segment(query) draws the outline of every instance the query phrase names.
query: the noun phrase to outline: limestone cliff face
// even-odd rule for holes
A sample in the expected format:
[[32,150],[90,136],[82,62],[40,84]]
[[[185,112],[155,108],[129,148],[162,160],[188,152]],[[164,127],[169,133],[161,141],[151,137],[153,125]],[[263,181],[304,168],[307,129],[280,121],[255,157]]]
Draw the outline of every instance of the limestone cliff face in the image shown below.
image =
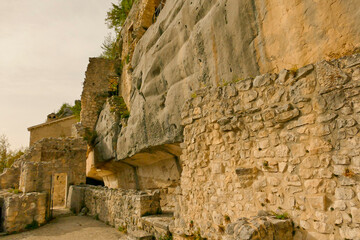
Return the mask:
[[266,72],[277,72],[284,68],[295,68],[324,59],[337,57],[352,52],[360,45],[360,14],[357,0],[340,1],[286,0],[275,1],[257,0],[250,1],[228,0],[194,0],[190,1],[180,0],[168,0],[157,20],[146,32],[137,44],[131,62],[132,66],[130,100],[131,115],[127,127],[121,130],[117,143],[117,158],[123,159],[154,146],[182,142],[182,127],[180,123],[180,114],[183,103],[198,88],[211,85],[218,85]]

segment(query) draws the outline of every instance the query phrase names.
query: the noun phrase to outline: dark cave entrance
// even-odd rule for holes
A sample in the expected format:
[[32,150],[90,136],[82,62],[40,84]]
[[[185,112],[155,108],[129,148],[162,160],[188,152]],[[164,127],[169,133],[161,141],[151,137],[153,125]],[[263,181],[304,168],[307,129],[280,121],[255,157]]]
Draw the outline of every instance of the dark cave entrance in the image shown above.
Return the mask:
[[86,184],[96,186],[105,186],[104,182],[102,181],[87,177],[86,178]]

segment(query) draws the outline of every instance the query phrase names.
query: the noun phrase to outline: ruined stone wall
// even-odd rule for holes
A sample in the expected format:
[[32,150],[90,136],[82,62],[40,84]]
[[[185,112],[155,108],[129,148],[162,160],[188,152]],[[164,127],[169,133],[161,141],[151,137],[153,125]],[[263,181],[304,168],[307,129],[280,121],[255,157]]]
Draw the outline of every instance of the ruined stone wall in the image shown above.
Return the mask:
[[85,142],[81,139],[64,138],[60,139],[48,138],[50,139],[44,139],[36,143],[32,151],[35,156],[42,156],[31,159],[33,161],[25,161],[21,163],[20,183],[19,183],[21,191],[26,192],[44,191],[49,192],[52,180],[53,174],[66,173],[67,177],[67,185],[86,183],[86,154],[87,148]]
[[30,146],[31,146],[36,142],[44,138],[48,138],[53,137],[55,138],[60,137],[68,137],[72,136],[72,125],[76,123],[77,121],[76,117],[74,116],[64,118],[60,119],[28,128],[28,130],[30,133]]
[[185,103],[182,113],[182,121],[184,132],[183,154],[181,158],[183,169],[181,177],[181,192],[175,216],[176,227],[186,229],[186,233],[194,232],[199,228],[202,235],[211,239],[217,239],[224,234],[223,229],[239,218],[253,216],[260,210],[276,212],[280,216],[289,216],[294,222],[296,230],[295,239],[357,239],[360,235],[360,132],[360,54],[338,60],[320,62],[314,65],[308,65],[299,69],[283,70],[278,74],[266,74],[231,83],[225,82],[219,87],[201,89],[193,93],[191,98]]
[[90,58],[88,67],[86,72],[86,76],[84,81],[83,90],[81,97],[81,103],[82,107],[80,116],[80,120],[84,128],[94,129],[99,113],[105,101],[108,96],[109,86],[110,80],[116,78],[114,67],[114,62],[111,60],[100,58]]
[[0,174],[0,189],[14,188],[18,188],[19,187],[20,171],[20,167],[16,166],[12,166],[11,168],[8,168],[4,170],[5,171]]
[[[77,212],[80,208],[78,201],[89,210],[88,215],[93,216],[106,223],[117,228],[120,226],[128,228],[128,231],[137,229],[137,226],[140,226],[140,221],[142,216],[157,214],[160,210],[159,193],[155,191],[143,191],[115,189],[111,189],[86,185],[82,186],[71,186],[71,188],[68,200],[68,207]],[[73,197],[77,201],[72,201]]]
[[3,213],[2,219],[4,219],[3,230],[8,233],[20,231],[26,228],[27,225],[32,224],[34,220],[39,224],[43,224],[46,222],[47,206],[46,202],[47,200],[47,193],[27,193],[25,194],[14,194],[8,195],[3,198],[2,215]]

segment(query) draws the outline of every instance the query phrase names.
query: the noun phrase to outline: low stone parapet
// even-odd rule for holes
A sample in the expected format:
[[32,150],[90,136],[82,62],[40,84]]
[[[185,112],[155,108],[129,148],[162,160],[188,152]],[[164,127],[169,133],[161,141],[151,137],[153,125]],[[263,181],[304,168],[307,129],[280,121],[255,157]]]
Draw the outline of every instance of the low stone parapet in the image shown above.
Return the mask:
[[160,195],[158,191],[149,190],[145,191],[129,190],[115,189],[111,189],[104,187],[85,185],[79,186],[71,186],[70,189],[67,203],[67,207],[77,213],[85,206],[88,210],[88,215],[92,216],[112,226],[119,227],[129,230],[136,230],[141,224],[140,220],[142,216],[153,215],[161,212],[160,203]]
[[9,233],[21,231],[27,229],[34,228],[46,222],[47,208],[46,199],[47,201],[47,193],[34,193],[25,193],[13,194],[5,193],[0,195],[2,201],[3,231]]

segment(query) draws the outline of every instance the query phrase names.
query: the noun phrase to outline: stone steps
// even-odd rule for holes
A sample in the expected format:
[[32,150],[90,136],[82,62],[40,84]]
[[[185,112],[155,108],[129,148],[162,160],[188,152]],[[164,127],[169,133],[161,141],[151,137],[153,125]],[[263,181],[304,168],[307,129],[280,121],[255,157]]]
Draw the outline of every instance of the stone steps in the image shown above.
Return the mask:
[[53,218],[66,217],[72,216],[76,215],[69,209],[60,207],[61,208],[57,207],[59,208],[53,208],[52,210]]
[[154,235],[150,233],[146,232],[142,230],[138,230],[129,232],[128,233],[126,240],[151,240],[155,239]]
[[173,213],[166,213],[162,214],[145,216],[141,218],[142,228],[143,230],[152,234],[157,238],[164,236],[170,233],[169,228],[173,225],[174,221],[173,217]]

